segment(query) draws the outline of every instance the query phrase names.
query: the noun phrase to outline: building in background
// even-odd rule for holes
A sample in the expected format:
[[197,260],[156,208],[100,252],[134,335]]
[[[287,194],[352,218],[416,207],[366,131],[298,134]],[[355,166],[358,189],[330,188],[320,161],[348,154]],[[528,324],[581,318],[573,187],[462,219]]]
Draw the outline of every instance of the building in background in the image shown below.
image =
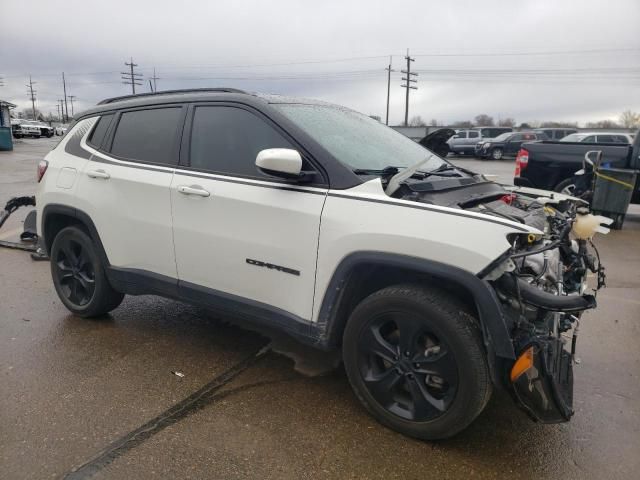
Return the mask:
[[0,100],[0,151],[5,150],[13,150],[12,131],[10,114],[10,110],[16,108],[16,105],[2,100]]

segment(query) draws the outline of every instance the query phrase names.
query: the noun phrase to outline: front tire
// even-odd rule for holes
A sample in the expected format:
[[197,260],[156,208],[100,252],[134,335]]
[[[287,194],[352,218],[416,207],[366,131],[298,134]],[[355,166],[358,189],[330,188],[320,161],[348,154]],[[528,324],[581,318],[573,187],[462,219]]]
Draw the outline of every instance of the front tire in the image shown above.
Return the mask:
[[97,252],[96,246],[89,235],[81,228],[77,226],[71,226],[63,229],[56,235],[51,250],[51,270],[54,286],[61,301],[72,313],[82,317],[92,317],[104,315],[114,309],[122,302],[124,295],[112,288],[106,276],[104,266]]
[[432,440],[450,437],[466,428],[481,412],[490,398],[492,387],[479,329],[475,319],[466,313],[463,306],[444,292],[415,285],[400,285],[383,289],[369,296],[355,308],[346,326],[343,339],[343,357],[347,375],[357,397],[368,411],[382,424],[406,435],[422,439]]
[[496,148],[492,150],[491,154],[491,158],[494,160],[501,160],[503,157],[503,150],[500,148]]

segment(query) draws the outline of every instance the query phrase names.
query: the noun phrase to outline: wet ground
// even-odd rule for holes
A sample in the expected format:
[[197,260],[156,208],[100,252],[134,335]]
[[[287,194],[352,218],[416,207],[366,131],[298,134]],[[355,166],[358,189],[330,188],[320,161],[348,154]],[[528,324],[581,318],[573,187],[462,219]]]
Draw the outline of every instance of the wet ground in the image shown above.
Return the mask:
[[[107,318],[92,321],[74,317],[60,304],[51,284],[48,263],[33,262],[26,253],[0,248],[0,479],[69,478],[375,478],[510,478],[621,479],[636,478],[640,467],[640,213],[636,207],[622,230],[597,239],[608,268],[608,287],[598,295],[599,309],[584,316],[579,344],[580,365],[576,367],[575,417],[569,424],[536,425],[515,408],[507,396],[497,391],[484,412],[470,428],[451,440],[431,443],[408,439],[377,424],[359,406],[334,356],[318,353],[275,334],[274,347],[288,356],[264,350],[273,334],[240,328],[206,310],[150,296],[130,297]],[[12,153],[0,152],[0,202],[35,190],[35,165],[56,139],[20,141]],[[509,179],[513,161],[485,162],[463,159],[459,163]],[[21,217],[17,214],[2,230],[1,238],[18,234]]]

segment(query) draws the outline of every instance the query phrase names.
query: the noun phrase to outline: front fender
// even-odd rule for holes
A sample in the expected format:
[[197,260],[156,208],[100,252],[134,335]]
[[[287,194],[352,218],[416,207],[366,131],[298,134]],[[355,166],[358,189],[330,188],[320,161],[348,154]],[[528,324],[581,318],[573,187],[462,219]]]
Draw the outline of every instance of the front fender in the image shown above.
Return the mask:
[[515,355],[508,328],[498,299],[491,285],[465,270],[435,261],[415,257],[372,251],[363,251],[350,254],[342,260],[334,272],[322,301],[317,320],[317,328],[321,341],[335,344],[341,333],[342,326],[337,315],[338,308],[342,300],[342,294],[349,281],[352,272],[359,266],[380,266],[391,267],[427,275],[434,278],[447,281],[461,288],[455,295],[469,295],[476,307],[482,329],[483,339],[488,352],[493,352],[497,357],[513,360]]

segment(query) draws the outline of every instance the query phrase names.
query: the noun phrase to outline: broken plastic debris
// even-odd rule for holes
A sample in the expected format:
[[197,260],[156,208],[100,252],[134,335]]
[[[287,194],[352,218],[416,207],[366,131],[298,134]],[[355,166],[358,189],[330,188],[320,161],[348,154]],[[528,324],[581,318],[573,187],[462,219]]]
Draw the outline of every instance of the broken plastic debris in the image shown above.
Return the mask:
[[181,372],[177,371],[172,371],[171,373],[181,378],[185,376],[185,374]]

